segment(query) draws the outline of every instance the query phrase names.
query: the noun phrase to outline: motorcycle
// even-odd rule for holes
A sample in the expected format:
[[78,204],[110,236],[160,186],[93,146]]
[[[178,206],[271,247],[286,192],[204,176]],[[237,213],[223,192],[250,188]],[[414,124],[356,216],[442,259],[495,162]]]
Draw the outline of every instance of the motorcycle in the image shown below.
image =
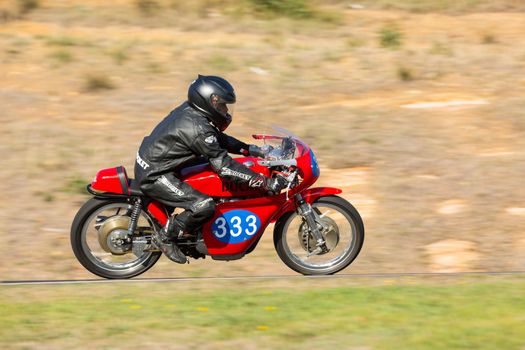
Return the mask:
[[[320,170],[314,154],[308,145],[290,133],[281,131],[281,135],[253,135],[254,139],[264,141],[264,158],[244,157],[234,159],[264,176],[284,176],[287,180],[288,186],[282,193],[276,194],[221,180],[207,162],[186,167],[176,175],[194,188],[212,197],[216,203],[215,215],[191,238],[180,237],[175,242],[187,256],[197,259],[209,256],[215,260],[234,260],[242,258],[254,250],[268,225],[274,222],[273,238],[274,246],[279,257],[288,267],[304,275],[325,275],[339,272],[353,262],[361,250],[364,240],[364,225],[358,211],[346,200],[338,196],[343,190],[329,187],[311,188],[320,175]],[[71,245],[76,258],[88,270],[96,275],[110,279],[122,279],[134,277],[143,273],[152,267],[162,254],[151,241],[151,235],[165,225],[171,212],[177,209],[168,207],[142,193],[137,182],[129,178],[123,165],[99,171],[91,184],[87,185],[87,190],[94,196],[81,207],[73,221],[71,229]]]

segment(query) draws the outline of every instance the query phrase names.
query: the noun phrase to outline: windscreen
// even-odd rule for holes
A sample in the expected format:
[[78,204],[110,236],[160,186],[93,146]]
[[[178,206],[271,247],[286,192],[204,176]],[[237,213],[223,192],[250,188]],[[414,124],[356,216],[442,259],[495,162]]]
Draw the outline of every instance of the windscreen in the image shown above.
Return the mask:
[[262,147],[267,149],[271,147],[271,151],[268,154],[267,159],[275,160],[292,159],[303,155],[309,150],[306,144],[298,137],[291,132],[283,128],[276,126],[272,126],[270,134],[254,135],[255,138],[263,140],[264,144]]

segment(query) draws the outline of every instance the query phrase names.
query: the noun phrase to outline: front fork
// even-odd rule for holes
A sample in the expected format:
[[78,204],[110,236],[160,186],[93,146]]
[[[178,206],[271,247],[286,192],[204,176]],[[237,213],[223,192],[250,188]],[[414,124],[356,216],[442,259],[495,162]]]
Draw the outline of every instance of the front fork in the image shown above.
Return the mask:
[[309,203],[305,201],[303,197],[299,193],[295,195],[295,199],[297,204],[297,213],[305,220],[307,224],[310,229],[312,235],[316,242],[316,248],[312,252],[308,252],[308,256],[310,256],[328,252],[325,239],[324,239],[320,230],[319,231],[319,226],[324,228],[324,226],[320,219],[319,215],[314,211]]

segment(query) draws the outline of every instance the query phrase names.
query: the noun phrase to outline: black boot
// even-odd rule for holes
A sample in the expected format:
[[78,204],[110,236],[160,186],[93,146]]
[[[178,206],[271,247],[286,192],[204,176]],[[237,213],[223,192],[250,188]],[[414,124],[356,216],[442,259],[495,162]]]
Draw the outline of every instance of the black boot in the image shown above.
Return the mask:
[[187,263],[189,261],[185,255],[180,249],[172,240],[170,236],[167,231],[168,223],[167,227],[162,228],[159,232],[154,232],[152,236],[152,243],[155,245],[171,260],[178,263],[183,264]]
[[202,234],[202,229],[199,229],[196,234],[196,250],[204,256],[209,255],[209,252],[207,247],[204,241]]

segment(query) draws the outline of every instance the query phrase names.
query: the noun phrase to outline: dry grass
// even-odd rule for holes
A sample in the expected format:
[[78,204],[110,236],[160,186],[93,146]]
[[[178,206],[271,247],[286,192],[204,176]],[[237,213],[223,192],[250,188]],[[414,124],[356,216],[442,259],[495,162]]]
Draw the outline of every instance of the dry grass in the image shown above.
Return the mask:
[[0,3],[0,22],[5,21],[14,20],[22,17],[27,14],[31,11],[37,9],[40,5],[40,0],[5,0]]
[[[310,3],[318,11],[334,11],[340,14],[340,23],[312,19],[302,20],[279,16],[262,16],[248,12],[252,3],[203,1],[171,4],[158,1],[163,10],[145,17],[132,1],[88,2],[76,0],[65,3],[50,1],[26,14],[23,21],[12,20],[0,26],[0,69],[4,73],[0,95],[4,165],[0,173],[0,191],[7,200],[0,203],[1,277],[54,278],[88,276],[70,254],[67,231],[75,213],[85,197],[75,191],[74,179],[90,180],[98,169],[123,164],[131,171],[136,150],[142,139],[164,115],[185,98],[187,86],[198,74],[222,74],[235,84],[239,100],[231,133],[246,140],[252,132],[267,132],[273,123],[289,128],[311,144],[324,168],[341,169],[322,172],[322,184],[345,188],[345,196],[364,212],[368,235],[363,252],[350,271],[429,270],[431,266],[424,246],[448,237],[472,242],[480,258],[470,264],[469,269],[525,269],[525,241],[522,236],[525,215],[521,215],[525,194],[522,184],[525,167],[525,106],[523,102],[525,59],[522,12],[472,14],[474,10],[490,11],[483,0],[470,8],[453,6],[455,12],[431,7],[442,2],[423,2],[430,7],[420,11],[398,1],[365,1],[366,10],[348,9],[346,2]],[[290,273],[274,254],[269,229],[259,249],[244,260],[230,264],[202,261],[178,269],[163,260],[149,275],[208,275]],[[422,102],[481,101],[487,104],[411,109],[403,106]],[[355,185],[353,176],[340,176],[353,166],[366,174],[364,183]],[[451,199],[465,204],[456,212],[444,214],[438,210]],[[382,28],[396,28],[385,42],[398,42],[393,50],[380,44]],[[494,3],[494,10],[521,8],[510,1]],[[91,84],[85,74],[104,71]],[[187,16],[172,17],[187,7]]]
[[459,14],[477,12],[521,11],[525,10],[525,4],[519,0],[432,0],[363,0],[358,3],[367,8],[385,10],[398,10],[407,11],[415,13],[442,13]]

